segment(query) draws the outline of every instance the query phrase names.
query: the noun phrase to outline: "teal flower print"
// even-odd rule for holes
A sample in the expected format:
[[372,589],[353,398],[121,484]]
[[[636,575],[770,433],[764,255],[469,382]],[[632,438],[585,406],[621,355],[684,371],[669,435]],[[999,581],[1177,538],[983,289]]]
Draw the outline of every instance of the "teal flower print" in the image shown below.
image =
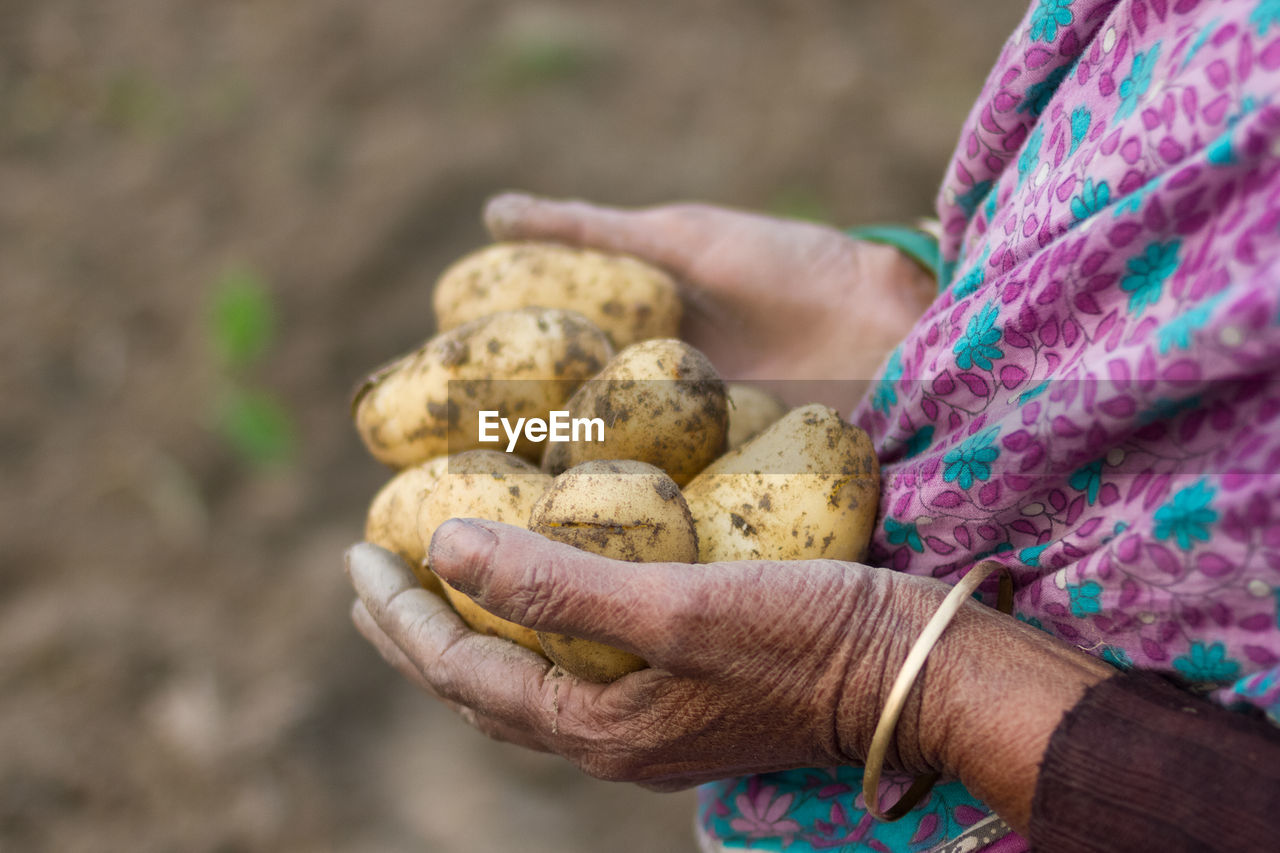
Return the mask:
[[1069,26],[1074,20],[1070,7],[1071,0],[1039,0],[1039,3],[1031,18],[1030,34],[1032,41],[1051,42],[1057,38],[1059,27]]
[[1018,559],[1024,565],[1030,567],[1039,567],[1039,560],[1042,553],[1053,542],[1046,542],[1046,543],[1021,549],[1018,553]]
[[1101,585],[1094,581],[1087,581],[1079,585],[1069,585],[1067,589],[1070,599],[1070,609],[1073,615],[1079,618],[1083,618],[1101,612],[1101,605],[1099,599],[1102,590]]
[[1190,46],[1182,62],[1184,68],[1204,46],[1216,31],[1221,22],[1221,18],[1215,18],[1202,28],[1196,38]]
[[1194,539],[1206,543],[1210,538],[1209,526],[1218,520],[1218,513],[1210,505],[1217,491],[1202,479],[1176,493],[1164,504],[1157,509],[1154,515],[1155,524],[1154,535],[1162,541],[1174,538],[1181,549],[1188,552],[1192,547]]
[[1242,101],[1238,112],[1233,113],[1226,119],[1224,131],[1206,147],[1206,159],[1212,164],[1218,166],[1229,166],[1237,161],[1235,150],[1232,145],[1232,139],[1235,127],[1241,119],[1247,116],[1257,108],[1257,102],[1250,96],[1246,96]]
[[1120,84],[1119,91],[1121,102],[1116,112],[1116,119],[1126,118],[1134,113],[1140,99],[1149,90],[1153,70],[1162,45],[1162,41],[1157,41],[1148,51],[1135,53],[1129,74]]
[[1160,355],[1167,355],[1175,346],[1184,350],[1190,349],[1193,332],[1204,327],[1213,311],[1225,296],[1225,292],[1220,292],[1208,299],[1204,300],[1192,308],[1172,318],[1159,328],[1157,335],[1158,348]]
[[1094,505],[1098,496],[1101,483],[1101,471],[1105,460],[1101,458],[1082,467],[1074,472],[1069,479],[1069,484],[1072,488],[1086,493],[1088,505]]
[[1124,649],[1119,647],[1106,647],[1101,654],[1101,658],[1108,663],[1120,670],[1127,670],[1132,669],[1134,665],[1132,659]]
[[1250,21],[1255,27],[1259,36],[1265,36],[1273,24],[1280,24],[1280,0],[1260,0],[1250,16]]
[[919,553],[923,553],[924,547],[915,522],[904,523],[887,516],[885,520],[885,528],[888,542],[893,545],[900,545],[905,544],[913,550]]
[[1158,176],[1125,196],[1113,209],[1114,216],[1118,217],[1126,213],[1138,213],[1147,197],[1159,187],[1160,180]]
[[1074,67],[1073,64],[1059,67],[1049,74],[1044,80],[1030,86],[1024,94],[1024,98],[1018,108],[1018,112],[1027,112],[1034,118],[1042,114],[1061,82]]
[[970,437],[945,455],[943,461],[946,466],[943,473],[945,482],[954,482],[964,489],[970,489],[976,481],[988,481],[991,476],[991,465],[998,457],[1001,450],[993,444],[999,432],[999,427],[992,427]]
[[874,392],[872,403],[873,408],[887,414],[890,407],[898,402],[898,399],[894,384],[903,377],[903,367],[901,359],[901,347],[894,349],[886,365],[885,371]]
[[1129,272],[1120,283],[1121,289],[1130,294],[1128,307],[1131,314],[1138,315],[1149,305],[1155,304],[1161,296],[1164,283],[1176,269],[1181,241],[1176,239],[1165,243],[1150,243],[1141,256],[1130,259],[1127,264]]
[[1092,114],[1086,106],[1078,106],[1070,115],[1071,137],[1071,142],[1068,154],[1074,154],[1087,135],[1092,121]]
[[1016,614],[1017,619],[1039,630],[1049,633],[1048,629],[1045,627],[1040,619],[1036,617],[1028,617],[1022,614]]
[[1019,157],[1017,165],[1018,171],[1018,186],[1020,189],[1028,174],[1034,171],[1039,164],[1040,154],[1043,142],[1043,126],[1038,124],[1035,130],[1030,134],[1025,142],[1023,151]]
[[976,291],[985,281],[985,273],[990,254],[990,249],[988,245],[984,250],[980,258],[953,286],[954,295],[957,300],[967,297]]
[[1003,332],[994,326],[998,312],[993,302],[989,302],[970,318],[965,335],[960,338],[953,347],[957,365],[964,370],[970,370],[975,366],[988,371],[992,370],[992,359],[1003,358],[1003,351],[995,345],[1002,339]]
[[967,218],[972,218],[978,207],[990,192],[993,186],[993,181],[985,180],[977,183],[964,193],[956,197],[956,202]]
[[1049,388],[1049,380],[1045,380],[1036,386],[1026,391],[1019,396],[1018,401],[1019,406],[1024,405],[1029,401],[1037,397]]
[[1232,144],[1233,129],[1228,128],[1206,147],[1206,159],[1214,166],[1227,166],[1233,164],[1236,160],[1235,153]]
[[916,431],[906,443],[904,449],[905,458],[910,458],[918,455],[926,450],[931,446],[935,432],[935,425],[929,424]]
[[1139,414],[1138,423],[1144,426],[1155,422],[1171,420],[1185,411],[1200,407],[1201,399],[1198,394],[1180,401],[1162,397],[1154,401],[1151,408],[1145,410]]
[[1071,198],[1070,207],[1076,224],[1101,210],[1110,204],[1111,194],[1109,184],[1105,181],[1095,184],[1092,178],[1085,178],[1081,191],[1078,195]]
[[1194,641],[1186,655],[1174,659],[1173,665],[1176,670],[1189,680],[1195,682],[1224,682],[1236,678],[1240,668],[1239,663],[1227,657],[1224,645],[1218,641],[1207,647],[1200,641]]

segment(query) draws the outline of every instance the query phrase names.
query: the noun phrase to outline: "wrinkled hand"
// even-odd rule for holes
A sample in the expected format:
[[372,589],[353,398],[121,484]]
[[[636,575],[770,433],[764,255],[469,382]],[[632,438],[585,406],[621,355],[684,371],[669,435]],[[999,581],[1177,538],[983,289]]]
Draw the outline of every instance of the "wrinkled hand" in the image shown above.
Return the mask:
[[[544,239],[633,255],[669,270],[682,284],[686,306],[682,338],[705,353],[726,378],[749,380],[864,380],[872,378],[889,351],[900,342],[935,296],[937,286],[929,275],[895,249],[852,239],[834,228],[696,204],[682,204],[628,210],[509,194],[491,200],[484,217],[495,239]],[[775,389],[792,404],[820,401],[846,411],[864,390],[859,383],[793,389],[781,383]]]
[[[441,576],[495,613],[536,629],[568,633],[606,642],[643,656],[652,666],[607,685],[584,682],[554,670],[545,659],[514,644],[470,631],[441,599],[421,588],[406,567],[388,552],[362,543],[348,552],[349,573],[360,597],[352,614],[359,629],[404,676],[446,701],[476,727],[492,737],[563,755],[593,776],[672,790],[732,775],[789,768],[857,763],[865,752],[885,694],[910,644],[947,589],[940,583],[836,561],[730,563],[697,565],[623,563],[592,555],[508,525],[471,520],[444,524],[432,540],[430,563]],[[939,764],[936,746],[919,737],[909,714],[900,729],[894,765],[922,772]]]

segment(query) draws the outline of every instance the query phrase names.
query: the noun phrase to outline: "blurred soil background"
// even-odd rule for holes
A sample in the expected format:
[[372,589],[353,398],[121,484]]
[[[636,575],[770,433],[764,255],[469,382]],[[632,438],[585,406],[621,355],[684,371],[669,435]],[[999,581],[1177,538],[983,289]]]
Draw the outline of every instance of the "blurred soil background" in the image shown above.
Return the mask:
[[484,198],[506,187],[629,205],[692,198],[845,224],[912,219],[927,212],[961,120],[1025,1],[656,0],[640,3],[359,0],[0,0],[0,696],[0,851],[691,851],[692,793],[663,796],[588,779],[560,760],[490,743],[396,677],[350,627],[341,551],[361,535],[365,505],[389,473],[365,456],[347,417],[349,393],[364,371],[417,344],[432,331],[429,288],[445,264],[486,240],[478,219]]

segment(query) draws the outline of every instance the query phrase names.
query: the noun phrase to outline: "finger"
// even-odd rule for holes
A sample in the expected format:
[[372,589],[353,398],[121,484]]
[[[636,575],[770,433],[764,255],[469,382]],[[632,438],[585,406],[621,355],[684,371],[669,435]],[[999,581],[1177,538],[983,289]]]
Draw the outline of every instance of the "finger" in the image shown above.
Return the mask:
[[551,666],[544,658],[512,642],[472,631],[436,596],[421,588],[399,559],[383,549],[362,542],[348,551],[349,571],[354,587],[376,625],[418,670],[432,691],[447,700],[476,709],[496,722],[541,735],[551,731],[555,723],[555,697],[543,682]]
[[475,519],[452,520],[437,528],[429,549],[432,568],[448,583],[467,594],[488,611],[536,630],[554,632],[607,643],[650,659],[655,650],[665,646],[684,604],[669,564],[623,562],[595,555],[513,526]]
[[[377,651],[383,659],[403,677],[419,688],[434,695],[435,691],[425,679],[415,664],[411,662],[401,649],[390,640],[373,619],[363,601],[357,598],[351,608],[352,621],[359,632]],[[456,710],[456,704],[441,699]]]
[[374,620],[362,601],[358,599],[353,603],[351,614],[353,622],[359,631],[378,651],[381,655],[398,673],[448,707],[470,725],[488,737],[541,752],[549,751],[543,742],[534,734],[500,722],[469,707],[439,696],[418,668],[390,638],[385,634]]
[[725,226],[730,219],[746,215],[705,205],[684,204],[635,209],[601,206],[578,200],[553,200],[517,193],[506,193],[491,199],[483,212],[486,226],[494,238],[499,240],[532,239],[550,240],[603,251],[630,254],[666,268],[679,277],[687,277],[696,261],[708,248],[706,244],[711,235],[728,230]]

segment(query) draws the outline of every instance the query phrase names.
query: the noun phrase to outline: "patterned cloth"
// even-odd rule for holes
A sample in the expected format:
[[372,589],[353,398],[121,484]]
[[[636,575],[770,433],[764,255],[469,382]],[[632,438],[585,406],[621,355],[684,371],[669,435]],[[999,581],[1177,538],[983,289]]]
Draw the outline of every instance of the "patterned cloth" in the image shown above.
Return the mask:
[[[1116,665],[1171,672],[1224,706],[1257,705],[1280,725],[1280,508],[1280,386],[1272,379],[1280,360],[1280,0],[1036,0],[1003,51],[961,135],[939,197],[943,291],[885,365],[880,381],[851,417],[872,435],[884,468],[882,511],[868,562],[953,582],[988,555],[1007,561],[1017,581],[1017,617]],[[990,839],[990,811],[955,782],[938,786],[925,804],[896,824],[879,824],[862,811],[858,768],[778,772],[716,783],[701,788],[700,831],[728,849],[857,850],[981,849]],[[989,850],[1023,849],[1022,838],[1008,833]],[[880,795],[887,806],[905,780],[885,779]]]

